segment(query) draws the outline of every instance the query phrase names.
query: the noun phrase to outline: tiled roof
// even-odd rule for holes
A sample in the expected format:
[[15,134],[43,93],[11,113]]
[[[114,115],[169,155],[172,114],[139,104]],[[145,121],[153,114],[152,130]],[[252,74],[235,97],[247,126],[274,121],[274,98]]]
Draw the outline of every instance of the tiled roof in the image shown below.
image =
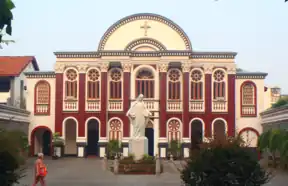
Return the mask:
[[21,74],[21,73],[26,67],[30,63],[32,63],[36,71],[39,71],[39,68],[36,60],[35,57],[31,56],[0,56],[0,76],[17,76]]

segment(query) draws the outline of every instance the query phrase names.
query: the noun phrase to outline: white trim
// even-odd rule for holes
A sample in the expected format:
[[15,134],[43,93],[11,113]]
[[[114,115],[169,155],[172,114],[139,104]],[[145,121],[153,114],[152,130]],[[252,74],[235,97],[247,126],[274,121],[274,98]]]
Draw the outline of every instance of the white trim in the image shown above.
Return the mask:
[[124,80],[124,74],[122,69],[120,68],[111,68],[108,72],[107,74],[108,76],[107,80],[108,78],[107,92],[107,96],[108,100],[112,99],[110,97],[110,81],[112,81],[113,82],[110,75],[111,75],[111,71],[115,70],[115,69],[119,71],[121,75],[120,81],[121,83],[121,99],[123,104],[123,91],[124,93],[123,89],[124,83],[123,78]]
[[211,128],[213,129],[211,131],[212,135],[213,138],[214,134],[214,123],[218,120],[223,121],[225,126],[225,134],[227,134],[228,129],[228,125],[226,120],[222,118],[218,117],[220,118],[215,118],[212,122]]
[[[200,82],[202,82],[202,101],[206,100],[205,99],[205,75],[204,71],[200,68],[193,68],[189,73],[189,101],[192,101],[191,96],[191,83],[193,82],[191,76],[192,72],[196,70],[199,70],[202,74],[202,78]],[[203,104],[204,108],[203,110],[205,110],[205,103],[204,106]]]
[[[154,99],[159,99],[159,75],[155,69],[151,66],[149,65],[139,65],[132,71],[130,81],[131,88],[130,91],[131,99],[135,99],[136,97],[135,92],[136,88],[135,83],[137,72],[141,69],[145,68],[149,69],[153,73],[154,79]],[[143,64],[145,62],[141,63]],[[158,111],[158,108],[157,109]]]
[[[214,73],[219,70],[223,72],[224,74],[224,78],[223,82],[225,83],[225,100],[227,103],[228,97],[228,74],[226,70],[222,68],[216,68],[212,71],[211,80],[212,80],[211,83],[212,88],[211,91],[212,89],[211,93],[212,91],[211,97],[212,103],[213,105],[214,97],[214,81],[215,83],[214,77]],[[227,106],[226,109],[227,111]]]
[[70,117],[66,117],[62,122],[62,137],[65,141],[65,137],[66,133],[65,135],[66,129],[66,121],[70,119],[74,120],[76,124],[76,141],[78,137],[78,128],[79,124],[78,126],[78,121],[75,117],[69,116]]
[[98,124],[99,139],[100,141],[101,135],[101,121],[96,117],[92,117],[94,116],[87,118],[85,122],[85,137],[88,142],[87,136],[88,138],[88,133],[87,135],[88,130],[86,129],[88,129],[88,125],[89,121],[93,119],[96,120],[97,120]]
[[[180,85],[180,100],[182,103],[183,99],[182,101],[183,97],[183,92],[182,94],[183,88],[182,89],[183,85],[183,74],[179,69],[175,68],[172,68],[168,70],[166,74],[166,99],[167,103],[170,99],[169,98],[169,91],[170,91],[169,87],[170,77],[169,79],[169,74],[172,70],[176,70],[178,71],[180,75],[179,79]],[[171,82],[173,82],[172,80]],[[172,98],[171,100],[173,100]]]
[[110,131],[110,122],[115,119],[120,121],[121,125],[121,130],[120,128],[121,132],[121,137],[120,141],[123,140],[123,131],[124,133],[123,128],[123,121],[118,117],[113,117],[109,119],[106,126],[107,130],[106,129],[107,134],[106,135],[109,142],[110,136],[109,137]]
[[[96,81],[99,81],[99,101],[101,98],[101,79],[102,81],[101,70],[100,72],[99,68],[95,67],[91,67],[87,69],[85,77],[85,101],[86,103],[88,99],[88,88],[87,83],[88,85],[89,79],[88,72],[93,69],[97,70],[99,74],[99,79]],[[86,104],[87,107],[87,102]]]
[[65,109],[66,93],[66,83],[65,83],[67,79],[66,74],[67,71],[71,69],[75,70],[77,74],[77,79],[76,77],[77,85],[77,97],[75,101],[77,102],[77,109],[72,111],[76,111],[79,110],[79,76],[80,74],[77,68],[73,67],[68,67],[64,70],[63,75],[63,88],[62,86],[63,94],[63,111],[65,111],[68,109]]
[[202,126],[202,142],[204,140],[205,136],[205,122],[200,118],[196,117],[196,118],[191,119],[189,123],[189,139],[191,144],[191,137],[192,133],[191,135],[192,125],[193,121],[196,121],[197,120],[201,122]]
[[180,139],[179,137],[180,141],[182,141],[183,131],[183,127],[181,126],[183,126],[182,122],[179,118],[173,117],[169,119],[168,119],[166,123],[166,135],[168,142],[169,140],[169,127],[168,126],[170,121],[175,120],[177,120],[180,124],[179,130],[180,132]]

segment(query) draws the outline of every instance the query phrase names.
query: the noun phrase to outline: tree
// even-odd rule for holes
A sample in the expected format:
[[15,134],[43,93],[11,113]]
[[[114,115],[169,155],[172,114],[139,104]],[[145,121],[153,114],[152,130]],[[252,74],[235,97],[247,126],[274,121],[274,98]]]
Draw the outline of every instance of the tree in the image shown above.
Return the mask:
[[241,137],[234,137],[236,138],[229,137],[231,138],[224,139],[220,141],[219,140],[215,140],[201,146],[200,150],[195,152],[190,158],[187,165],[183,170],[181,174],[182,179],[187,186],[196,186],[200,185],[205,186],[219,186],[230,185],[239,186],[248,185],[259,186],[263,185],[269,181],[271,174],[265,171],[260,165],[255,157],[248,151],[244,148],[245,146]]
[[281,97],[276,103],[272,105],[272,108],[277,108],[284,105],[288,104],[288,97],[284,96],[285,97]]
[[[12,24],[13,16],[12,9],[16,8],[15,7],[14,2],[13,4],[12,0],[0,0],[0,43],[2,43],[3,39],[3,35],[8,34],[8,35],[12,35]],[[6,43],[7,43],[7,41],[5,41]],[[9,42],[8,40],[8,44]]]

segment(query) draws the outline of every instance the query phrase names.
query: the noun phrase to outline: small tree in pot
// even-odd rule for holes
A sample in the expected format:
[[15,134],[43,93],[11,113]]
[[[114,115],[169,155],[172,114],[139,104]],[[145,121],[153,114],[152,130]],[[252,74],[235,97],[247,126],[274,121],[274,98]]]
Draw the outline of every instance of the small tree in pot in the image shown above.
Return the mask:
[[56,132],[57,133],[53,133],[52,146],[53,144],[53,152],[52,159],[58,159],[58,158],[63,156],[64,146],[64,141],[62,137],[61,138],[60,133]]
[[121,142],[118,140],[110,140],[107,145],[107,149],[108,155],[107,157],[110,159],[114,159],[116,155],[118,155],[120,153],[121,149],[120,146],[121,148]]
[[260,166],[257,159],[253,156],[244,148],[245,146],[242,139],[237,137],[238,138],[227,138],[220,141],[213,140],[208,143],[201,145],[199,150],[194,152],[187,163],[187,166],[182,170],[181,177],[186,186],[196,186],[201,185],[206,186],[225,186],[239,186],[248,185],[259,186],[263,185],[269,181],[270,177],[270,173],[268,173],[263,169]]

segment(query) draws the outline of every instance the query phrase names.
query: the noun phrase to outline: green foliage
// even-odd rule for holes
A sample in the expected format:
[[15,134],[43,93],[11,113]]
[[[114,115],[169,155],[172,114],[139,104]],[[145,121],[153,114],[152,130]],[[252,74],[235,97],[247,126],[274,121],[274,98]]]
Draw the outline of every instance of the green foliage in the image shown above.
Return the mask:
[[28,141],[26,141],[25,135],[23,132],[19,131],[9,131],[1,130],[0,133],[0,185],[7,186],[11,186],[15,183],[18,183],[18,180],[25,176],[24,174],[25,168],[21,166],[25,162],[25,158],[22,150],[28,147]]
[[181,153],[181,142],[177,140],[171,140],[169,143],[168,149],[168,153],[173,155],[173,157],[179,157]]
[[288,104],[288,97],[281,97],[276,103],[272,105],[272,108],[277,108],[285,105]]
[[253,157],[243,146],[245,147],[241,138],[238,137],[234,138],[227,138],[226,140],[218,141],[220,140],[211,141],[200,146],[200,150],[193,153],[189,160],[187,166],[182,170],[181,177],[185,184],[191,186],[200,186],[198,185],[207,186],[227,186],[231,185],[238,186],[249,185],[258,186],[263,185],[268,182],[270,178],[270,174],[260,167],[258,160]]
[[63,146],[64,145],[64,141],[62,137],[61,137],[59,132],[55,132],[57,133],[53,133],[52,142],[54,147],[55,146]]
[[152,156],[147,155],[149,154],[144,154],[143,156],[143,160],[153,160],[155,158]]
[[2,41],[2,36],[3,36],[2,32],[3,30],[5,34],[6,33],[10,35],[12,35],[12,22],[13,16],[12,9],[16,8],[15,7],[14,2],[13,4],[12,0],[0,0],[0,44]]
[[287,167],[288,163],[288,131],[281,129],[271,129],[261,134],[258,141],[258,146],[259,150],[264,151],[266,151],[270,153],[272,157],[273,161],[273,166],[276,167],[277,165],[277,154],[278,152],[280,156],[281,164],[285,167]]
[[121,144],[119,140],[110,140],[107,145],[107,149],[109,157],[115,157],[121,150]]

